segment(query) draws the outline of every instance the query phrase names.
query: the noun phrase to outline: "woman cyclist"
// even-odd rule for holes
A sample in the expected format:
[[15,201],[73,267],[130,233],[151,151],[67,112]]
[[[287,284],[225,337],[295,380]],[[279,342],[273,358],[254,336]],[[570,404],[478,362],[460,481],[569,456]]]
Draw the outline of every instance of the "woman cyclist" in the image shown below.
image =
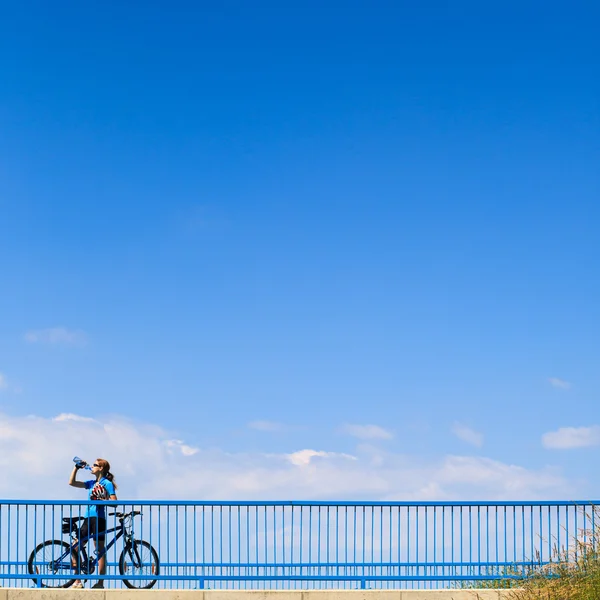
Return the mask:
[[[110,469],[110,465],[107,460],[98,458],[91,467],[91,471],[95,479],[83,482],[77,481],[77,471],[86,465],[85,461],[76,464],[71,474],[69,481],[70,486],[89,490],[89,500],[118,500],[115,492],[117,487]],[[96,548],[99,554],[104,548],[106,533],[106,511],[103,505],[88,505],[85,515],[85,519],[80,529],[80,539],[84,539],[89,535],[93,537]],[[106,556],[102,555],[98,562],[100,576],[106,574]],[[100,579],[92,588],[104,588],[104,580]],[[82,581],[78,580],[72,586],[78,588],[83,587]]]

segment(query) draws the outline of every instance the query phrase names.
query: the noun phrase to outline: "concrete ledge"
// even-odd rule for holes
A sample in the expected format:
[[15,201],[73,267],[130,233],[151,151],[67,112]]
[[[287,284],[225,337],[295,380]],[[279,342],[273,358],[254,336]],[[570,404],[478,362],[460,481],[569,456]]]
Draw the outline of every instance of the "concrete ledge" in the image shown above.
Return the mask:
[[65,589],[7,588],[0,588],[0,600],[85,600],[113,600],[150,600],[159,596],[161,600],[511,600],[513,590],[466,589],[426,590],[283,590],[279,591],[263,590],[161,590],[137,590],[121,589],[117,590]]
[[105,600],[104,594],[103,590],[66,589],[24,588],[8,588],[6,591],[8,592],[6,600],[59,600],[80,600],[83,592],[92,600]]

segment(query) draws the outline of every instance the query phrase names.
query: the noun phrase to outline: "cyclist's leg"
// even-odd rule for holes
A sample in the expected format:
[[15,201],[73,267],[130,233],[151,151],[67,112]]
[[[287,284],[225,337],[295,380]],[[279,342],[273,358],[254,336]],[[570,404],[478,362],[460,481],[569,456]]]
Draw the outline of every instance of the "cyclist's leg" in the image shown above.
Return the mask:
[[[106,575],[106,556],[103,552],[105,546],[106,530],[106,518],[100,518],[95,519],[94,538],[94,543],[99,556],[98,563],[99,575]],[[104,580],[100,580],[92,587],[104,587]]]
[[[82,525],[79,529],[79,540],[75,538],[72,548],[71,558],[73,567],[80,573],[81,568],[80,561],[82,557],[80,550],[81,540],[85,540],[87,538],[90,527],[88,527],[89,523],[92,519],[88,518],[85,518]],[[73,587],[83,587],[82,580],[78,579],[74,582]]]

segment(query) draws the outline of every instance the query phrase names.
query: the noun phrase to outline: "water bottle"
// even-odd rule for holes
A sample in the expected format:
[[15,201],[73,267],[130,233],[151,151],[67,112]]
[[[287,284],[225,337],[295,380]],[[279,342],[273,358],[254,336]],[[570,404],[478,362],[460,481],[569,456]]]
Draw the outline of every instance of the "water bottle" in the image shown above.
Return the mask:
[[84,460],[77,456],[73,457],[73,461],[77,467],[89,470],[91,470],[91,468]]

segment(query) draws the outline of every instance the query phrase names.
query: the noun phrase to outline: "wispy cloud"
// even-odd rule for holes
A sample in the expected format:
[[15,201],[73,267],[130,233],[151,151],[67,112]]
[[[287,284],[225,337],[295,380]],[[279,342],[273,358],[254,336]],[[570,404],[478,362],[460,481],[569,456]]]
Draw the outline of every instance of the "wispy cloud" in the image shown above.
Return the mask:
[[36,344],[34,343],[56,345],[83,345],[87,342],[87,337],[84,331],[80,330],[73,330],[62,327],[55,327],[46,329],[30,330],[24,334],[24,340],[29,343]]
[[571,383],[565,380],[556,377],[552,377],[548,379],[548,381],[552,387],[559,389],[566,390],[570,389],[572,387]]
[[293,464],[297,466],[305,466],[310,464],[312,459],[317,457],[326,458],[341,458],[347,460],[356,460],[356,457],[348,454],[342,453],[319,451],[308,449],[304,449],[287,455],[287,459]]
[[482,447],[484,441],[484,437],[482,433],[478,432],[463,424],[458,422],[455,422],[452,427],[452,433],[457,437],[463,441],[474,446],[478,447]]
[[6,376],[2,373],[0,371],[0,391],[8,389],[8,382]]
[[351,424],[345,424],[339,429],[344,433],[353,437],[364,440],[380,439],[384,440],[393,438],[393,434],[392,432],[377,425],[369,424],[365,425]]
[[587,447],[600,445],[600,426],[595,425],[588,427],[564,427],[554,431],[543,434],[542,439],[543,446],[548,449],[569,449]]
[[247,426],[248,428],[260,431],[267,432],[276,432],[284,430],[284,425],[281,423],[265,420],[256,420],[248,423]]
[[167,448],[173,451],[179,451],[184,456],[192,456],[199,452],[199,448],[193,447],[185,443],[181,440],[174,439],[172,440],[166,440],[164,443]]
[[[42,488],[46,498],[83,498],[81,491],[67,486],[65,480],[72,466],[71,457],[78,455],[89,461],[101,456],[108,459],[119,483],[121,496],[128,499],[208,499],[259,500],[267,498],[310,499],[453,500],[478,498],[494,500],[539,499],[579,494],[579,482],[566,479],[560,472],[550,468],[531,469],[482,457],[438,455],[426,458],[415,455],[397,454],[369,446],[359,446],[352,455],[337,452],[334,448],[306,448],[284,453],[232,452],[225,448],[204,448],[199,444],[179,439],[159,426],[116,416],[106,418],[66,413],[53,418],[30,416],[17,417],[0,414],[0,498],[37,498]],[[48,461],[50,447],[52,460]]]
[[52,419],[53,421],[58,422],[65,422],[69,421],[86,423],[85,422],[91,423],[92,422],[96,422],[96,420],[90,417],[86,417],[71,413],[61,413]]

